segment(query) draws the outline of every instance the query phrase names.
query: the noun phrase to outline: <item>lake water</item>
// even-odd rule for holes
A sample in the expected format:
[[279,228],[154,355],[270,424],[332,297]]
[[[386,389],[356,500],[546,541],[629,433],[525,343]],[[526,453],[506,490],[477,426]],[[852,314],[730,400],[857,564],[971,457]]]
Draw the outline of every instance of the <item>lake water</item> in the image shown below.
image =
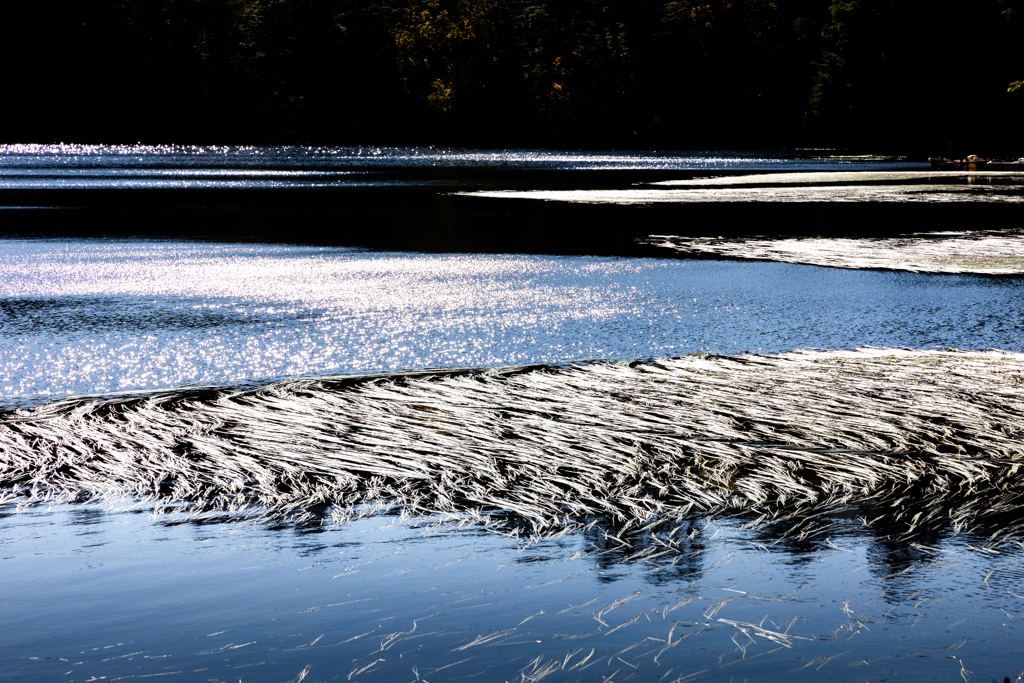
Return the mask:
[[343,248],[134,240],[0,240],[0,389],[4,406],[23,406],[65,395],[108,394],[196,385],[243,385],[304,376],[634,359],[695,353],[770,353],[800,348],[853,348],[863,346],[1024,350],[1024,299],[1021,280],[883,272],[860,273],[783,264],[582,257],[386,253]]
[[945,539],[923,551],[866,537],[854,525],[830,541],[781,547],[729,525],[697,523],[685,548],[688,556],[667,569],[636,559],[597,533],[573,535],[520,549],[516,542],[475,530],[418,529],[379,518],[328,529],[270,529],[241,524],[177,524],[150,520],[145,514],[66,506],[5,516],[1,546],[6,630],[0,663],[10,680],[29,681],[167,677],[177,680],[253,681],[294,680],[307,671],[307,680],[523,680],[546,670],[552,680],[719,680],[962,680],[1000,680],[1020,674],[1021,554],[988,555],[969,549],[970,538]]
[[[993,540],[991,527],[956,534],[948,523],[906,542],[879,520],[858,519],[858,510],[837,510],[819,532],[788,535],[782,526],[698,515],[627,532],[612,519],[582,518],[579,526],[531,537],[513,524],[488,529],[462,512],[418,517],[366,513],[343,525],[329,518],[249,520],[216,512],[153,514],[155,500],[126,498],[21,506],[19,497],[0,504],[0,570],[5,628],[0,638],[0,672],[16,681],[158,678],[220,681],[661,680],[1000,680],[1023,673],[1024,643],[1015,627],[1024,610],[1020,543]],[[46,409],[50,402],[69,396],[162,394],[197,401],[186,387],[254,388],[274,382],[388,372],[635,360],[696,354],[780,353],[800,348],[853,349],[863,346],[1024,352],[1024,281],[1018,278],[844,270],[780,263],[587,256],[379,251],[340,246],[61,236],[0,239],[0,409]],[[175,183],[345,184],[347,172],[371,182],[433,182],[437,164],[484,174],[496,170],[820,170],[889,168],[903,163],[738,154],[586,154],[412,150],[197,149],[8,147],[0,155],[0,188],[176,187]],[[231,172],[223,179],[209,175],[210,157]],[[405,180],[373,175],[413,167]],[[671,234],[670,226],[652,225],[651,234]]]
[[414,184],[473,185],[495,173],[606,171],[651,172],[696,171],[802,171],[908,169],[927,168],[927,164],[867,157],[838,157],[825,153],[790,154],[752,151],[577,152],[554,150],[469,150],[434,148],[227,147],[208,146],[0,145],[0,189],[145,188],[213,188],[256,189],[310,187],[345,187]]

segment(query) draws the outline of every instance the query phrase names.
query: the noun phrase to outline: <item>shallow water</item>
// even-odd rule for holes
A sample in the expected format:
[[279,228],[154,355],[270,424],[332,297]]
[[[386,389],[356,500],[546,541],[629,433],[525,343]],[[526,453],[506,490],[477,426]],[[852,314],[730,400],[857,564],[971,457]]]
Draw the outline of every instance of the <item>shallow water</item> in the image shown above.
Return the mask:
[[168,676],[176,680],[244,681],[305,680],[529,680],[544,671],[555,681],[652,680],[989,680],[1018,675],[1024,648],[1015,628],[1024,610],[1020,550],[993,555],[970,550],[968,537],[939,538],[927,545],[903,548],[878,538],[856,520],[841,521],[830,537],[797,542],[744,531],[736,523],[695,521],[679,530],[680,554],[628,559],[644,539],[614,540],[601,527],[531,545],[455,525],[416,527],[376,518],[329,529],[274,529],[242,524],[174,524],[173,516],[154,523],[143,514],[78,506],[4,515],[0,547],[5,623],[0,668],[19,681],[119,679]]
[[296,377],[439,368],[482,367],[681,355],[704,351],[769,353],[799,348],[848,348],[875,346],[1024,350],[1024,303],[1020,281],[966,276],[931,277],[907,273],[855,272],[786,264],[612,258],[381,253],[341,248],[113,240],[0,240],[0,406],[24,406],[61,396],[160,389],[186,385],[234,385]]

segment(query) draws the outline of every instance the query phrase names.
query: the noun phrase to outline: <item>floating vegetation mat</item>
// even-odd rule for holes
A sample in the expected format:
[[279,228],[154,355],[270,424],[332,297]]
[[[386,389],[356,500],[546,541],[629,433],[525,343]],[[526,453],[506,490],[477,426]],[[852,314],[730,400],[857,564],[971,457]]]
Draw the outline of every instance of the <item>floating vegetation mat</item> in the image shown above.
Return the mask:
[[935,273],[964,273],[1017,276],[1024,275],[1024,232],[1017,230],[911,234],[895,238],[860,238],[856,239],[826,238],[710,238],[655,235],[645,239],[644,243],[671,249],[683,255],[774,261],[855,269],[880,269]]
[[659,519],[704,515],[750,515],[754,521],[790,521],[793,533],[812,534],[817,515],[851,512],[898,526],[900,538],[940,527],[959,531],[998,522],[995,536],[1012,537],[1024,528],[1024,483],[1018,470],[1024,462],[1024,353],[863,349],[845,352],[798,352],[769,356],[697,356],[632,363],[599,363],[571,367],[288,381],[250,392],[208,391],[168,393],[124,400],[76,399],[0,415],[0,494],[25,504],[139,497],[167,507],[300,518],[322,514],[341,522],[367,507],[412,515],[452,513],[547,535],[597,517],[635,529]]
[[463,196],[511,199],[529,199],[571,203],[633,205],[704,203],[807,203],[830,202],[877,203],[1018,203],[1024,201],[1024,188],[1017,182],[1021,175],[998,179],[996,184],[966,183],[959,185],[931,178],[922,178],[920,182],[910,184],[903,180],[879,184],[851,181],[840,185],[834,180],[823,180],[816,174],[807,174],[803,185],[786,178],[787,174],[778,182],[768,184],[764,176],[755,176],[748,182],[745,176],[730,177],[726,182],[717,182],[719,178],[656,183],[623,189],[529,190],[480,190],[454,193]]
[[661,187],[711,187],[722,186],[773,187],[783,185],[875,185],[893,183],[915,185],[964,181],[969,182],[1000,182],[1011,183],[1024,181],[1024,172],[1017,171],[818,171],[787,173],[759,173],[672,180],[656,182],[650,185]]

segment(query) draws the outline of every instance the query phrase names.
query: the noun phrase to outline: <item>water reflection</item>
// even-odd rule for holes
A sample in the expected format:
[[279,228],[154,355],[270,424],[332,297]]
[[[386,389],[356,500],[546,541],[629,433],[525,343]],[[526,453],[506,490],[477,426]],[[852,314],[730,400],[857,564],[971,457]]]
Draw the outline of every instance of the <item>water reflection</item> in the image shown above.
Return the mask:
[[615,582],[620,576],[610,571],[620,564],[644,566],[643,579],[655,585],[669,585],[678,586],[679,581],[692,582],[699,580],[705,568],[704,555],[709,549],[705,531],[709,521],[699,518],[693,518],[688,520],[663,520],[649,525],[641,531],[624,530],[621,524],[610,523],[606,520],[584,532],[584,538],[593,550],[590,554],[598,568],[606,572],[598,578],[604,582]]
[[[937,537],[906,552],[844,517],[832,521],[843,533],[803,544],[772,543],[768,527],[744,530],[749,521],[695,519],[657,525],[629,534],[608,524],[529,544],[431,519],[409,524],[379,518],[309,534],[309,529],[290,533],[261,526],[157,523],[139,515],[97,511],[98,522],[110,539],[103,547],[61,532],[72,509],[58,507],[5,518],[5,601],[8,629],[0,665],[27,680],[144,676],[201,670],[204,676],[226,680],[243,668],[250,676],[280,678],[368,671],[388,680],[430,676],[428,680],[454,680],[468,675],[507,681],[544,671],[555,680],[600,680],[629,671],[643,680],[720,680],[725,676],[803,681],[959,676],[962,664],[969,677],[1018,676],[1020,642],[1015,626],[1024,598],[1015,596],[1022,551],[1005,544],[995,553],[969,550],[971,539]],[[646,547],[666,548],[656,541],[680,540],[675,552],[635,557]],[[40,542],[64,556],[59,564],[34,552]],[[131,576],[118,590],[119,606],[102,608],[120,578]],[[75,575],[89,577],[69,593],[60,587]]]
[[[860,508],[818,517],[812,526],[791,519],[783,522],[761,521],[750,515],[722,518],[695,517],[660,519],[642,531],[624,532],[621,525],[608,520],[597,520],[582,532],[595,567],[608,572],[599,579],[611,583],[637,573],[645,581],[655,585],[675,585],[702,580],[718,558],[711,550],[739,546],[745,550],[761,552],[779,559],[779,564],[792,570],[811,569],[822,557],[856,545],[863,549],[867,562],[863,569],[887,586],[893,599],[897,599],[899,586],[914,585],[914,577],[895,581],[910,570],[924,567],[945,553],[961,552],[980,555],[1020,552],[1019,544],[1011,540],[993,544],[992,539],[1003,528],[999,521],[983,523],[968,533],[956,533],[951,523],[939,524],[908,535],[909,526],[895,523],[879,509]],[[732,529],[731,533],[720,538],[724,528]],[[874,520],[867,520],[873,512]]]
[[192,306],[162,306],[155,302],[132,297],[65,296],[51,299],[13,298],[0,300],[0,317],[5,327],[5,335],[16,336],[39,335],[73,336],[86,331],[100,334],[108,332],[127,334],[151,333],[156,334],[182,330],[210,330],[227,328],[238,325],[272,326],[296,321],[312,314],[270,309],[248,311],[232,310],[227,307],[214,307],[198,301]]
[[[100,536],[104,535],[105,529],[100,525],[106,521],[103,511],[93,508],[84,507],[71,510],[69,513],[69,523],[74,526],[73,531],[77,536]],[[96,545],[94,540],[91,545]]]
[[[915,586],[916,576],[907,572],[933,564],[938,556],[961,553],[977,558],[999,555],[1018,556],[1022,551],[1016,541],[991,542],[1002,526],[998,521],[982,523],[969,532],[956,533],[951,523],[936,525],[907,537],[908,526],[882,519],[879,509],[861,508],[821,516],[811,525],[792,520],[780,522],[764,521],[748,514],[730,517],[676,516],[659,518],[637,530],[605,517],[582,521],[582,530],[547,536],[529,534],[530,524],[516,517],[504,517],[508,523],[498,527],[497,537],[510,539],[520,550],[510,562],[512,566],[549,568],[584,558],[596,573],[595,580],[603,584],[640,581],[658,587],[678,589],[707,579],[706,573],[717,568],[724,551],[759,553],[794,575],[810,576],[822,558],[859,547],[867,561],[859,568],[882,583],[893,602],[907,598],[905,588]],[[338,540],[340,528],[335,525],[328,509],[297,522],[259,522],[257,527],[301,558],[358,550],[378,541],[372,533],[360,541]],[[379,518],[392,527],[413,529],[421,542],[429,544],[434,536],[448,534],[482,540],[495,539],[496,530],[478,527],[471,520],[455,516],[415,518],[390,512]],[[224,526],[237,527],[237,520],[213,515],[165,513],[152,519],[160,528],[192,527],[194,542],[217,541]],[[111,521],[103,510],[92,508],[73,509],[74,523],[92,525]]]

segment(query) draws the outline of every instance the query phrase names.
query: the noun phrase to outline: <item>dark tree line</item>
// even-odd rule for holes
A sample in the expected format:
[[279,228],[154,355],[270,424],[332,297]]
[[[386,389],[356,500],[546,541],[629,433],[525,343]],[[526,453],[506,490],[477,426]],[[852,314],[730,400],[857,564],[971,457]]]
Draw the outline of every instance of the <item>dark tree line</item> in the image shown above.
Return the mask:
[[948,151],[950,142],[975,145],[979,154],[1022,142],[1019,124],[1024,103],[1024,58],[1021,54],[1019,0],[977,0],[952,8],[921,0],[487,0],[38,0],[6,4],[0,11],[5,78],[0,116],[0,142],[117,142],[526,145],[664,147],[827,146]]

